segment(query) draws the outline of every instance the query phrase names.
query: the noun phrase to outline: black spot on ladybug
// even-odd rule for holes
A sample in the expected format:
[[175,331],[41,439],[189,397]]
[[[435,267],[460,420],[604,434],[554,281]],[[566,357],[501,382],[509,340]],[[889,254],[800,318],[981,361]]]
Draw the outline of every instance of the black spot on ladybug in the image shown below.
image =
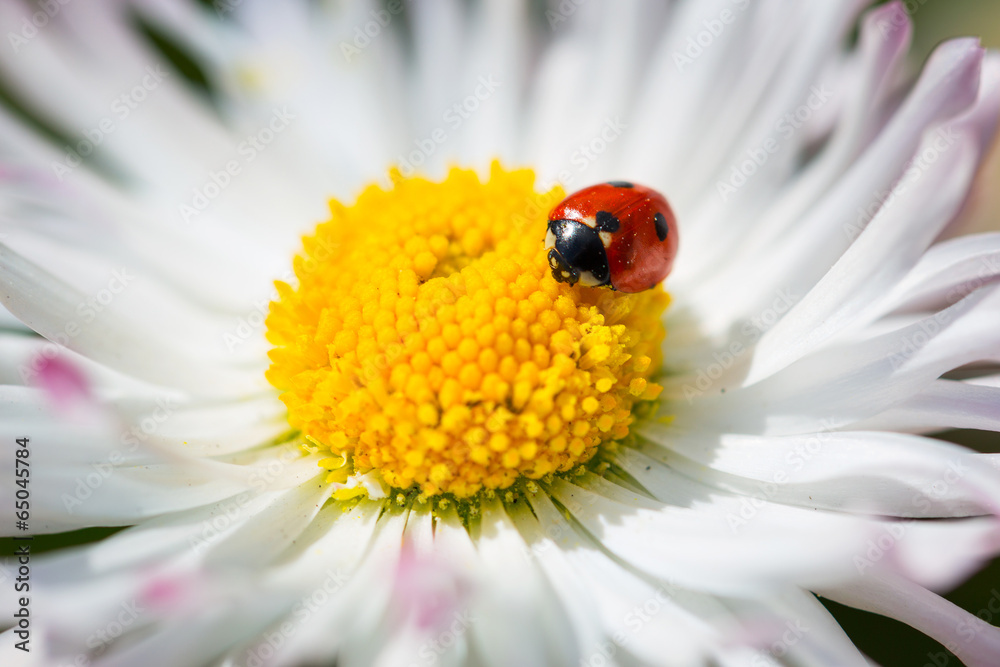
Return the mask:
[[630,182],[624,181],[610,181],[606,184],[614,187],[625,188],[633,188],[634,184]]
[[606,211],[597,211],[596,216],[597,230],[612,233],[618,232],[620,225],[619,220],[612,214]]
[[657,212],[654,216],[655,227],[658,239],[662,242],[667,238],[668,232],[668,228],[665,216],[661,213]]

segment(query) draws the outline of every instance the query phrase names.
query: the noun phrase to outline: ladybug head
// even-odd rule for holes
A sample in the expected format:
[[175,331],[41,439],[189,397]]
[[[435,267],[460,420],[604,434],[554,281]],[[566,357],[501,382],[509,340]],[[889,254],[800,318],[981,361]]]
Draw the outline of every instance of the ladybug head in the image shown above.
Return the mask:
[[545,245],[548,250],[548,260],[554,279],[571,285],[579,283],[585,286],[600,286],[610,284],[610,272],[606,251],[597,230],[574,220],[560,219],[549,221]]

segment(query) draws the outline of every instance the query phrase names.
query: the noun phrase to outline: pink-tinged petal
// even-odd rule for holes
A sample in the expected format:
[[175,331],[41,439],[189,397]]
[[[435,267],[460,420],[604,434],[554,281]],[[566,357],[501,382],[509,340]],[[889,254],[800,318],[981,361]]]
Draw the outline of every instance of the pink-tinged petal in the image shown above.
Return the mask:
[[145,584],[140,586],[136,595],[139,606],[148,608],[155,614],[173,614],[185,611],[191,611],[201,606],[214,594],[213,585],[210,579],[200,572],[183,571],[181,572],[160,572],[150,575]]
[[900,404],[874,417],[851,426],[860,430],[894,431],[908,433],[930,433],[951,429],[975,429],[1000,432],[1000,387],[985,386],[949,380],[937,380],[923,391]]
[[56,355],[49,357],[43,356],[35,362],[34,367],[38,369],[35,380],[56,407],[62,409],[67,409],[82,403],[93,403],[93,397],[89,382],[80,369],[62,356]]
[[993,232],[964,236],[947,240],[931,247],[909,273],[894,289],[883,305],[886,312],[905,313],[940,309],[982,287],[1000,280],[1000,233]]
[[995,667],[1000,653],[1000,629],[989,624],[925,588],[902,577],[887,573],[873,574],[832,590],[818,590],[818,594],[840,603],[900,620],[935,639],[957,656],[969,667]]
[[[765,309],[776,293],[783,289],[802,295],[809,292],[851,244],[851,237],[847,232],[858,226],[858,212],[881,207],[880,197],[891,191],[906,174],[927,130],[935,130],[942,124],[955,120],[975,103],[979,94],[984,52],[975,39],[959,39],[942,44],[932,55],[918,82],[898,111],[848,170],[798,221],[794,228],[784,235],[764,254],[726,260],[711,282],[692,287],[689,299],[703,315],[707,326],[720,332],[735,319],[754,315]],[[743,279],[752,274],[753,280]]]
[[417,549],[408,536],[404,539],[396,572],[394,604],[401,616],[411,619],[419,631],[435,632],[443,628],[462,607],[468,598],[469,586],[451,566],[447,561],[434,551],[422,552]]
[[804,355],[847,327],[875,317],[885,296],[913,269],[932,242],[958,213],[966,200],[983,153],[994,133],[1000,100],[1000,61],[988,56],[983,63],[981,83],[976,103],[944,128],[926,135],[914,158],[934,160],[929,167],[919,160],[891,190],[892,194],[866,227],[850,232],[858,237],[833,267],[786,317],[760,339],[747,385],[760,380]]
[[186,588],[180,581],[165,578],[152,581],[142,593],[142,601],[146,604],[160,607],[173,605],[183,598],[186,592]]
[[943,591],[953,589],[974,574],[1000,552],[1000,525],[994,517],[981,517],[954,522],[921,521],[889,524],[888,528],[901,528],[900,537],[885,564],[909,580],[934,590]]
[[32,362],[31,367],[37,371],[30,379],[44,394],[50,406],[61,417],[70,421],[81,422],[92,421],[99,418],[103,411],[93,392],[90,381],[83,371],[64,354],[47,355],[41,354]]
[[[788,316],[762,337],[755,352],[752,367],[745,381],[749,385],[768,377],[819,347],[833,337],[862,318],[871,318],[880,301],[912,268],[944,227],[959,211],[974,177],[979,155],[968,138],[963,137],[922,175],[932,187],[920,186],[906,189],[907,183],[901,186],[893,205],[885,205],[842,257],[808,294],[792,308]],[[924,143],[928,150],[934,150],[933,137]]]
[[776,197],[770,199],[757,214],[757,225],[733,224],[734,201],[715,198],[713,204],[721,213],[704,216],[705,225],[694,225],[691,236],[685,236],[685,248],[696,247],[697,252],[686,252],[679,258],[676,272],[686,270],[681,261],[699,268],[689,276],[695,280],[709,279],[718,272],[720,263],[727,263],[735,257],[756,257],[767,251],[791,232],[811,206],[845,173],[885,122],[883,109],[893,105],[899,78],[903,73],[912,30],[911,22],[901,2],[893,2],[873,9],[866,14],[859,29],[859,46],[855,61],[847,61],[844,81],[830,84],[844,97],[842,106],[830,101],[818,110],[829,113],[837,123],[827,147]]

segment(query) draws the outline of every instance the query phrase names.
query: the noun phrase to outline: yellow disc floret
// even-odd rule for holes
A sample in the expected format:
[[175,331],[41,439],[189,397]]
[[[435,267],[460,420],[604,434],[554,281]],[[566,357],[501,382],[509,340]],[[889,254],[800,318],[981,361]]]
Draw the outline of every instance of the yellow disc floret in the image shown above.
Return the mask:
[[288,408],[290,424],[339,462],[349,460],[358,473],[376,469],[389,487],[416,488],[426,497],[446,493],[465,499],[484,489],[505,489],[521,478],[537,479],[569,470],[590,459],[604,441],[626,437],[635,401],[655,399],[662,388],[648,379],[660,364],[661,316],[670,298],[659,288],[636,294],[568,285],[552,279],[543,247],[547,212],[565,196],[561,188],[535,194],[532,170],[504,171],[494,163],[489,181],[483,184],[473,171],[453,169],[443,183],[396,177],[391,191],[370,185],[350,208],[332,200],[331,217],[304,240],[304,254],[294,259],[297,288],[281,282],[267,322],[272,364],[267,376]]

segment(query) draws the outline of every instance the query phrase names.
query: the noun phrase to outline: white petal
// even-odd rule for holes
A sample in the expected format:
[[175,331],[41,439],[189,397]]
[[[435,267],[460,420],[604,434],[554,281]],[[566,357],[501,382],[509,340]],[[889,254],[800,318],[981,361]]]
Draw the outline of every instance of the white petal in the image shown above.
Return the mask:
[[833,590],[820,591],[823,596],[847,605],[899,619],[935,639],[944,645],[970,667],[986,667],[996,664],[996,656],[1000,654],[1000,629],[986,623],[948,601],[903,578],[885,575],[865,577],[848,586]]
[[731,261],[715,273],[714,280],[703,285],[691,285],[688,295],[693,305],[704,311],[704,318],[710,331],[761,311],[780,289],[787,289],[796,294],[805,294],[850,244],[844,228],[857,219],[857,210],[868,207],[882,190],[890,188],[904,173],[926,129],[961,113],[974,103],[979,89],[983,52],[975,40],[954,40],[939,47],[928,62],[917,85],[901,108],[865,152],[797,225],[793,233],[787,235],[766,254],[759,253],[742,261]]
[[983,386],[946,380],[937,380],[918,394],[898,405],[876,416],[851,426],[860,430],[881,430],[916,433],[927,433],[952,429],[977,429],[991,431],[1000,431],[1000,388],[993,386]]
[[933,245],[923,256],[917,264],[886,299],[886,306],[903,310],[938,310],[954,302],[984,285],[994,281],[1000,273],[1000,234],[988,233],[958,237]]
[[480,623],[473,626],[472,639],[475,653],[484,664],[497,666],[557,661],[576,662],[577,649],[565,616],[547,583],[534,564],[523,556],[527,546],[499,503],[495,501],[485,505],[476,544],[482,560],[481,572],[484,577],[499,582],[517,582],[516,586],[492,586],[484,592],[484,597],[476,607],[476,615],[486,619],[497,617],[506,619],[503,628],[493,628]]
[[[665,397],[673,395],[678,405],[665,404],[664,410],[676,409],[676,426],[684,431],[697,431],[707,427],[712,431],[778,434],[809,432],[840,427],[875,415],[921,391],[936,378],[964,364],[994,359],[1000,354],[1000,335],[995,325],[995,314],[1000,302],[1000,290],[988,285],[935,315],[908,320],[905,326],[891,325],[887,334],[874,329],[869,337],[833,345],[804,358],[771,377],[748,388],[725,392],[733,384],[722,384],[722,393],[706,375],[704,384],[697,373],[666,382]],[[727,352],[731,375],[745,359]],[[736,383],[732,377],[723,376],[719,383]],[[727,358],[718,355],[720,370]],[[682,406],[679,397],[687,397],[688,406]]]
[[227,393],[240,394],[265,387],[259,372],[246,372],[206,358],[199,358],[190,351],[181,351],[172,343],[137,320],[134,313],[121,312],[112,305],[92,322],[67,330],[67,323],[76,323],[78,305],[87,301],[88,295],[60,280],[43,268],[24,259],[5,246],[0,246],[0,271],[7,285],[2,297],[4,305],[33,329],[48,338],[99,362],[151,382],[182,388],[197,394]]
[[[766,504],[748,521],[740,517],[740,503],[734,499],[708,499],[719,508],[711,512],[669,506],[624,492],[620,488],[596,478],[589,481],[592,489],[584,489],[557,479],[552,486],[553,497],[562,505],[607,549],[638,569],[684,587],[720,594],[748,594],[776,584],[793,581],[805,586],[822,581],[831,582],[851,575],[850,557],[864,542],[867,532],[860,524],[841,516]],[[593,488],[611,491],[621,499],[615,500],[593,493]],[[730,556],[735,550],[741,554],[737,560]],[[807,521],[801,514],[811,515]]]
[[[744,383],[749,385],[769,376],[810,352],[853,322],[881,300],[913,265],[959,209],[971,184],[979,158],[978,148],[970,141],[962,137],[922,174],[935,187],[897,187],[894,204],[884,206],[827,274],[789,312],[777,325],[763,335],[754,352],[752,365]],[[932,151],[935,137],[922,145]]]
[[[930,439],[887,433],[827,432],[781,437],[722,436],[714,443],[698,438],[670,438],[671,448],[651,447],[644,449],[652,457],[705,484],[754,498],[755,505],[764,500],[806,507],[900,517],[945,517],[979,515],[1000,507],[1000,477],[984,459],[962,447]],[[642,459],[626,450],[619,455],[630,471],[641,471]],[[662,443],[662,437],[647,429],[647,437]]]

